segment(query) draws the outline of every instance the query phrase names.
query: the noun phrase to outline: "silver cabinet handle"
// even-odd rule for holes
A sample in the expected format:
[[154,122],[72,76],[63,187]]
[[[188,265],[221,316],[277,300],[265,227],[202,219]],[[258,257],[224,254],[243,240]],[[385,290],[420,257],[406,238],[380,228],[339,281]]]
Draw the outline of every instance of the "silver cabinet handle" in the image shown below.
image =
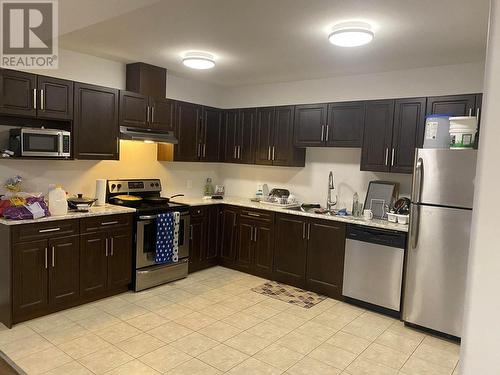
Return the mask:
[[46,246],[45,251],[45,269],[49,268],[48,267],[48,249]]
[[480,107],[478,107],[476,111],[476,115],[477,121],[479,124],[480,118]]
[[33,108],[36,109],[37,109],[37,89],[33,89]]
[[37,232],[41,233],[44,233],[60,231],[62,229],[59,227],[55,228],[43,229],[41,229]]
[[108,256],[108,238],[106,238],[105,241],[105,254],[107,258]]
[[272,146],[272,159],[274,162],[275,158],[275,146]]
[[303,239],[307,238],[306,237],[306,222],[303,222]]
[[326,125],[326,134],[325,141],[328,142],[329,138],[329,125]]
[[385,163],[386,167],[388,165],[389,149],[390,148],[386,148],[385,153]]
[[308,228],[307,237],[308,241],[310,238],[311,224],[312,223],[308,223]]
[[322,125],[321,128],[321,141],[324,141],[324,125]]
[[395,148],[392,148],[391,164],[391,166],[394,166],[395,158]]
[[55,268],[55,246],[52,246],[52,260],[51,258],[52,264],[52,268]]
[[140,218],[138,219],[143,220],[152,220],[157,218],[157,215],[142,215],[138,217]]
[[237,148],[237,159],[241,159],[241,145],[238,145]]
[[268,146],[268,160],[271,160],[271,146]]
[[204,143],[203,146],[203,157],[206,157],[206,143]]
[[197,145],[197,157],[200,157],[201,151],[200,153],[201,145],[199,142]]
[[468,112],[468,116],[472,116],[472,107],[470,107]]
[[112,237],[110,238],[111,246],[111,256],[114,256],[114,238]]
[[193,225],[190,225],[189,234],[189,240],[192,240],[193,238]]
[[154,123],[154,108],[156,107],[152,106],[151,107],[151,122]]
[[235,144],[234,149],[234,154],[233,152],[234,156],[234,159],[237,159],[237,147]]
[[44,90],[42,89],[40,89],[40,106],[41,110],[44,110],[44,105],[45,107],[44,100]]
[[257,242],[258,229],[259,228],[255,227],[255,232],[254,241]]
[[251,212],[247,212],[247,215],[250,216],[256,217],[260,217],[260,214],[255,213]]
[[118,224],[120,222],[116,221],[112,221],[108,222],[103,222],[102,221],[101,226],[114,225]]

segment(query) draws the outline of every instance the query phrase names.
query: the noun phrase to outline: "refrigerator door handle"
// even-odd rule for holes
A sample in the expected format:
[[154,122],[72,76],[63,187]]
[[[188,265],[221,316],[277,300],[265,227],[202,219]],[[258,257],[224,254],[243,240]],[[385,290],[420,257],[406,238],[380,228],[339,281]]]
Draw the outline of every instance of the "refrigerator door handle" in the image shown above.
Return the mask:
[[418,244],[419,228],[419,222],[420,206],[416,204],[412,204],[411,214],[410,221],[411,225],[410,232],[410,241],[411,249],[416,249],[416,248]]
[[416,163],[412,193],[412,202],[417,203],[419,203],[421,198],[421,188],[422,184],[423,168],[423,159],[419,157]]

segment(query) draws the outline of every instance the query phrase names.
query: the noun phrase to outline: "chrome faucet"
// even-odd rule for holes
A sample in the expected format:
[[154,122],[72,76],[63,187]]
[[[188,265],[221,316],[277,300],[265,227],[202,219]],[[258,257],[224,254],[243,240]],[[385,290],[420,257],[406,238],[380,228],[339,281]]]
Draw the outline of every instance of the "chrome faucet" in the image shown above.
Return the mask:
[[337,203],[337,197],[335,193],[334,180],[333,173],[334,172],[330,171],[329,176],[328,186],[327,201],[326,207],[328,211],[332,211],[334,207]]

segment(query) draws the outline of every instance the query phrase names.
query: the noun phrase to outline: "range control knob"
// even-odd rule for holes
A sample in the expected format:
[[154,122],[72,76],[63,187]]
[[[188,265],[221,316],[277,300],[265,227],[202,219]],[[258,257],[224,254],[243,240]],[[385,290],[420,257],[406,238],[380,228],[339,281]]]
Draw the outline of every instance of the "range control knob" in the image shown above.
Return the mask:
[[150,186],[153,187],[154,187],[154,183],[150,183]]
[[158,182],[156,182],[155,185],[157,187],[159,187],[160,186]]
[[123,185],[119,184],[117,186],[118,190],[120,190],[122,186]]
[[111,190],[114,190],[116,186],[117,185],[113,184],[111,186]]

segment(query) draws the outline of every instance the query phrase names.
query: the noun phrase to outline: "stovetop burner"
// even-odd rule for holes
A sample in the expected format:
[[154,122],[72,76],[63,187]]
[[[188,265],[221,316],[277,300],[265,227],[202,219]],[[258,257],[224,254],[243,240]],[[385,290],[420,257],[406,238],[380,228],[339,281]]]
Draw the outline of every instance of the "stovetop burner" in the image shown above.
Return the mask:
[[[106,198],[107,202],[117,205],[125,206],[135,208],[138,214],[155,214],[163,212],[178,211],[187,211],[190,207],[187,205],[173,202],[155,201],[155,198],[160,198],[162,188],[160,179],[130,179],[126,180],[109,180],[107,183],[107,189]],[[143,199],[139,201],[121,199],[117,201],[114,198],[123,195],[129,195]]]

